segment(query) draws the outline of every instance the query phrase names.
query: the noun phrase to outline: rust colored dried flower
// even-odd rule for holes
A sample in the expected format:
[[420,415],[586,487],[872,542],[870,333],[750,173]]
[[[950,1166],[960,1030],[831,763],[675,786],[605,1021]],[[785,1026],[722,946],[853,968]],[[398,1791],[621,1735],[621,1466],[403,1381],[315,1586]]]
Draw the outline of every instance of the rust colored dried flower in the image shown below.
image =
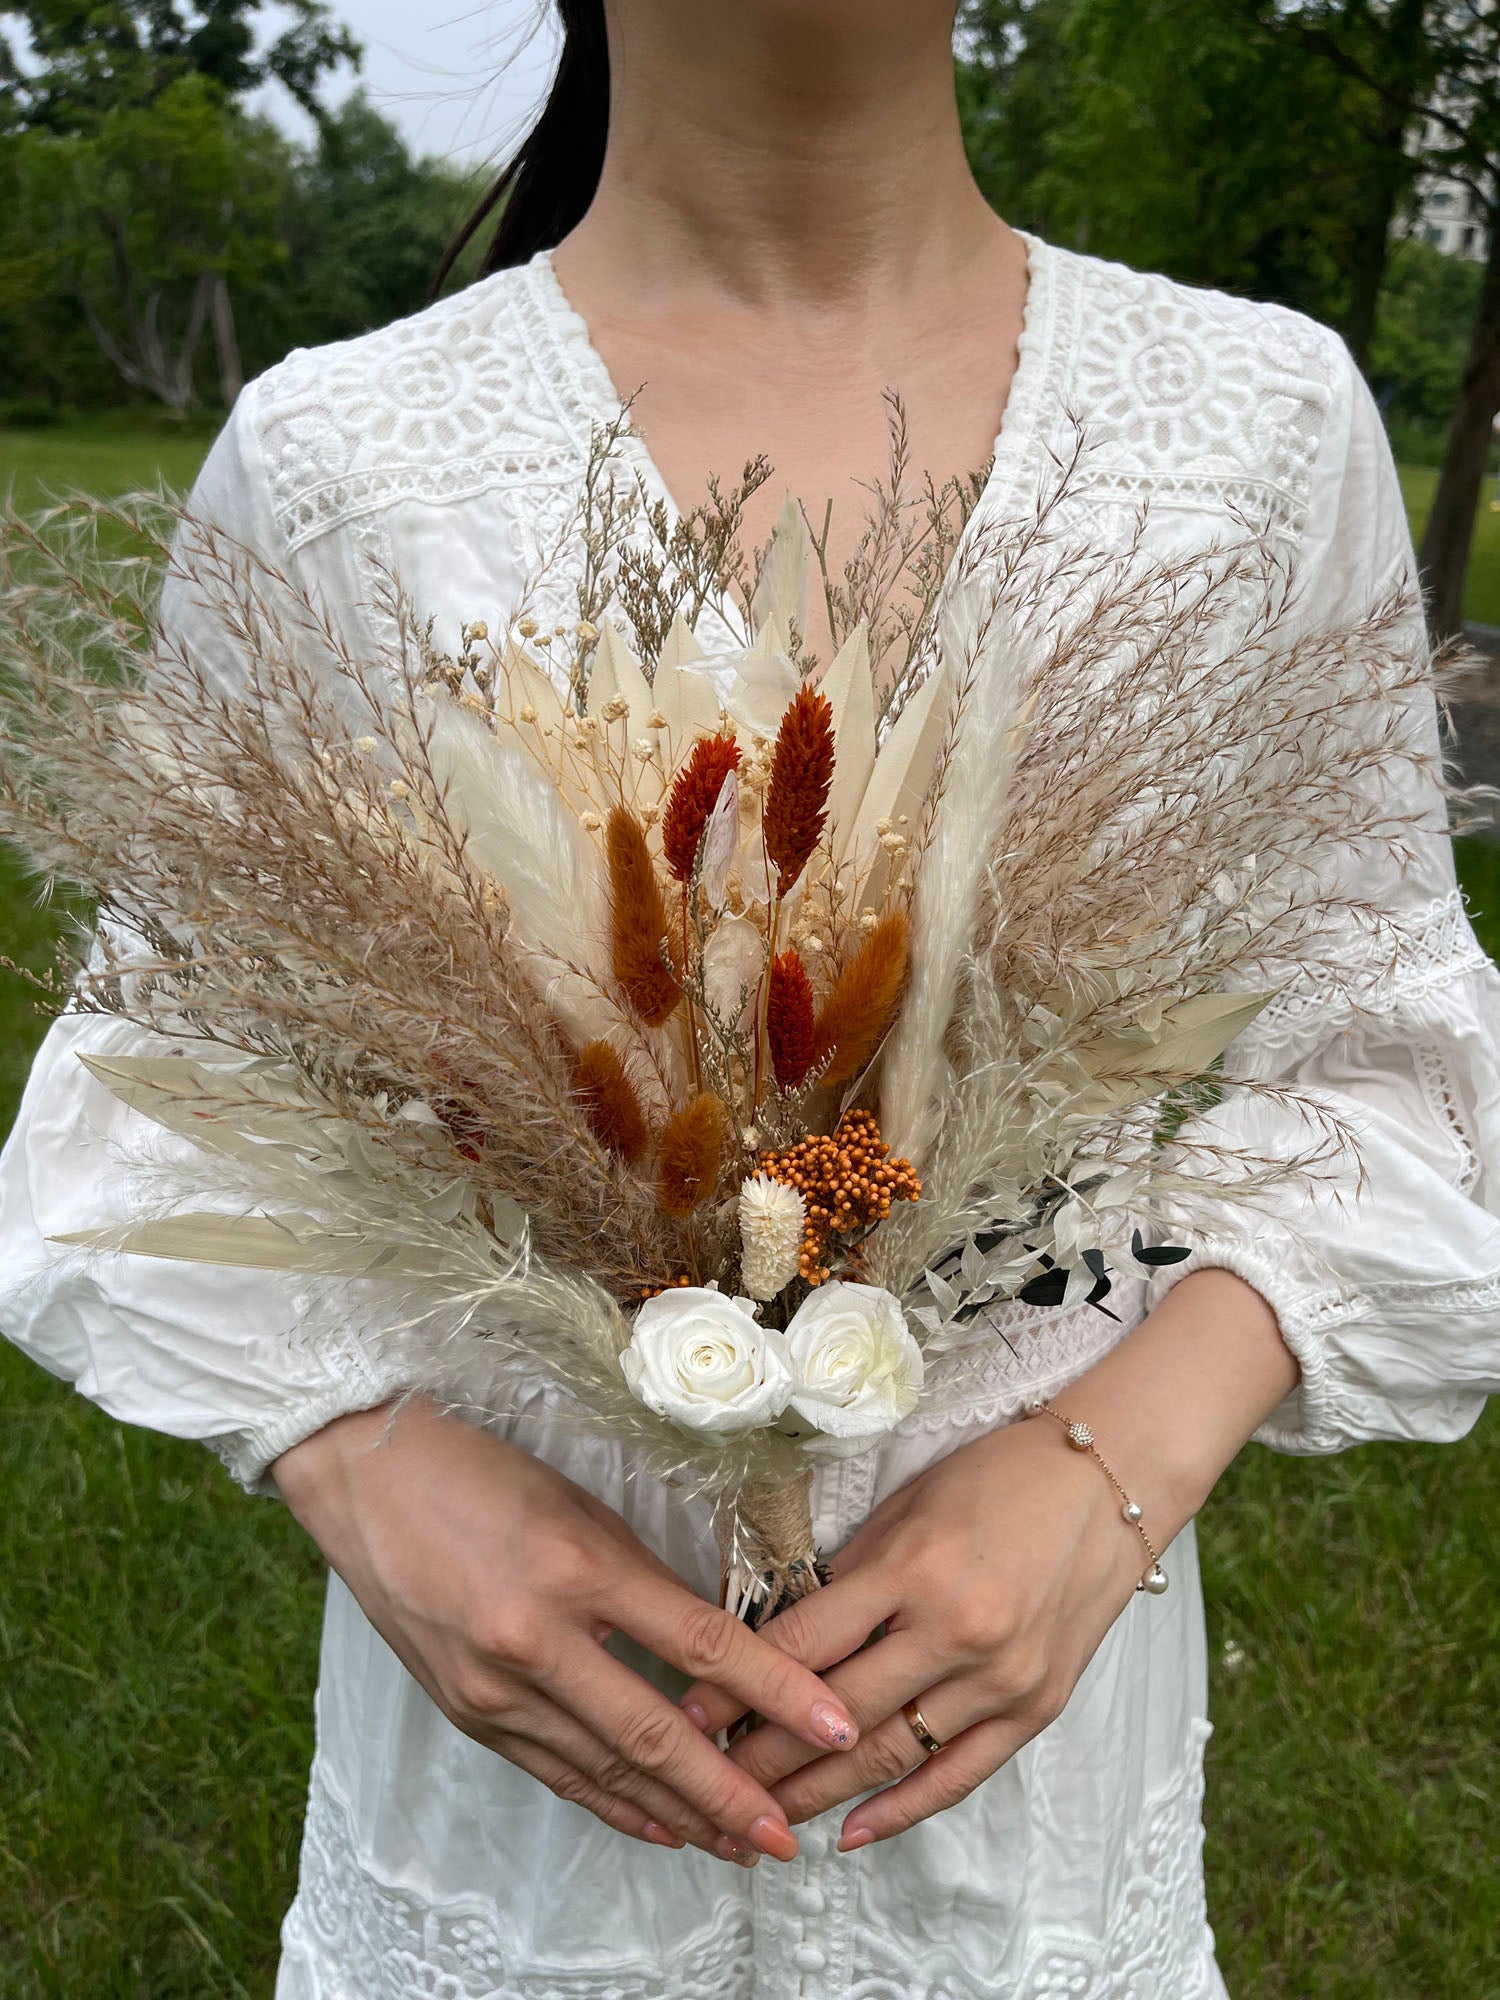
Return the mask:
[[858,1075],[872,1058],[896,1014],[908,965],[909,925],[905,911],[893,910],[884,915],[839,971],[816,1022],[815,1061],[830,1058],[822,1080],[834,1084],[846,1082]]
[[639,1161],[649,1146],[650,1132],[635,1090],[616,1051],[605,1041],[595,1041],[586,1046],[575,1061],[572,1090],[584,1108],[591,1129],[600,1142],[628,1163]]
[[617,806],[609,816],[606,839],[610,888],[612,961],[615,976],[630,1007],[647,1026],[658,1027],[673,1014],[681,997],[680,989],[661,955],[668,933],[668,921],[662,893],[641,825],[627,809]]
[[799,953],[793,948],[775,957],[770,970],[767,1010],[767,1033],[775,1082],[783,1092],[798,1088],[813,1065],[815,1050],[815,1002],[811,984]]
[[800,1275],[811,1285],[821,1284],[831,1276],[827,1253],[833,1236],[855,1236],[889,1217],[894,1202],[919,1200],[923,1186],[909,1160],[892,1156],[873,1113],[857,1109],[845,1113],[833,1135],[812,1135],[785,1151],[761,1153],[757,1169],[769,1178],[796,1189],[803,1199],[805,1218],[799,1261]]
[[727,1115],[720,1099],[708,1092],[691,1099],[669,1119],[662,1135],[658,1180],[658,1203],[667,1214],[688,1217],[715,1192],[727,1135]]
[[763,819],[766,852],[778,871],[778,895],[785,895],[801,874],[813,852],[825,825],[835,758],[833,711],[829,699],[806,685],[794,696],[783,717],[775,745]]
[[742,753],[733,736],[717,735],[698,740],[674,782],[662,821],[663,851],[669,870],[678,882],[686,883],[691,876],[704,828],[729,773],[738,767]]

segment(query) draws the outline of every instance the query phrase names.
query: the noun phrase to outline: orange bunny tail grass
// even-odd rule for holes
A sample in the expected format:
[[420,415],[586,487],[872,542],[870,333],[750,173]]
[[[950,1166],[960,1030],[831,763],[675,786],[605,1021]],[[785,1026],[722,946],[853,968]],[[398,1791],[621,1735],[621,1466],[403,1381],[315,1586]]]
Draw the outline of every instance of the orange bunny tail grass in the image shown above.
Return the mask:
[[605,1041],[596,1041],[584,1047],[575,1064],[572,1083],[574,1094],[583,1107],[591,1129],[600,1142],[628,1163],[636,1163],[648,1149],[651,1136],[638,1097],[615,1050]]
[[775,745],[763,819],[766,852],[778,871],[778,895],[785,895],[806,867],[824,828],[835,760],[833,710],[827,698],[806,685],[794,696],[783,717]]
[[796,950],[789,950],[773,959],[770,971],[767,1012],[767,1033],[774,1076],[779,1089],[786,1093],[800,1086],[813,1065],[815,1054],[815,1005],[813,992],[803,961]]
[[659,1027],[673,1014],[682,994],[661,952],[668,933],[668,920],[661,890],[641,825],[625,807],[616,807],[609,816],[606,838],[610,888],[612,961],[615,976],[630,1007],[646,1026]]
[[834,1084],[846,1082],[860,1073],[872,1058],[895,1017],[908,967],[909,925],[905,911],[895,910],[884,915],[840,970],[815,1025],[815,1061],[830,1058],[821,1080]]
[[667,1214],[686,1218],[712,1196],[717,1185],[727,1134],[727,1116],[722,1102],[706,1092],[691,1100],[668,1120],[661,1142],[658,1181],[658,1204]]
[[732,736],[717,735],[698,740],[676,778],[662,820],[662,845],[668,868],[677,881],[685,883],[690,879],[704,829],[729,773],[740,765],[741,752]]

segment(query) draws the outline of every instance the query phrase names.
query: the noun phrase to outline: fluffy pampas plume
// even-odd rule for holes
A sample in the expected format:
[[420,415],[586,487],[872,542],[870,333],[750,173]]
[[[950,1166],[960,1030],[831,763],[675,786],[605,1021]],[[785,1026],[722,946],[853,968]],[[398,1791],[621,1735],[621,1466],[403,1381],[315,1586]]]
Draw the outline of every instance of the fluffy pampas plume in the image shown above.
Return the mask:
[[636,1163],[648,1150],[650,1135],[640,1102],[616,1051],[607,1042],[596,1041],[583,1049],[574,1068],[573,1092],[584,1107],[591,1129],[599,1141],[628,1164]]
[[667,1214],[687,1218],[713,1194],[718,1179],[727,1136],[727,1118],[721,1101],[710,1093],[702,1093],[671,1116],[662,1136],[658,1178],[658,1203]]
[[732,736],[715,735],[698,740],[674,783],[662,821],[663,852],[669,869],[676,880],[685,884],[692,874],[703,833],[727,777],[740,764],[741,750]]
[[777,895],[785,896],[810,859],[824,828],[835,760],[833,709],[827,697],[804,686],[789,704],[779,730],[773,756],[763,821],[766,853],[778,872]]
[[990,850],[1014,760],[1015,735],[1008,726],[1017,700],[1019,675],[1015,634],[997,601],[977,603],[960,590],[941,616],[943,654],[956,686],[955,741],[945,776],[932,839],[920,869],[914,906],[915,968],[912,983],[883,1066],[881,1099],[886,1131],[895,1150],[919,1162],[931,1140],[936,1105],[950,1070],[944,1043],[958,998],[963,962],[973,937]]
[[615,976],[631,1008],[648,1027],[659,1027],[672,1016],[682,995],[661,952],[669,930],[665,906],[643,830],[632,814],[622,806],[611,812],[607,826],[612,956]]
[[770,1300],[797,1277],[806,1216],[804,1199],[797,1188],[780,1183],[764,1173],[746,1178],[741,1189],[738,1208],[742,1250],[742,1286],[748,1297],[761,1301]]
[[803,961],[797,951],[790,950],[775,957],[770,970],[767,1010],[767,1034],[775,1082],[783,1092],[793,1091],[803,1082],[813,1065],[815,1050],[815,999]]
[[908,964],[909,926],[905,912],[894,909],[881,918],[840,970],[816,1022],[814,1060],[827,1062],[822,1081],[833,1084],[848,1082],[866,1068],[890,1026],[900,1002]]

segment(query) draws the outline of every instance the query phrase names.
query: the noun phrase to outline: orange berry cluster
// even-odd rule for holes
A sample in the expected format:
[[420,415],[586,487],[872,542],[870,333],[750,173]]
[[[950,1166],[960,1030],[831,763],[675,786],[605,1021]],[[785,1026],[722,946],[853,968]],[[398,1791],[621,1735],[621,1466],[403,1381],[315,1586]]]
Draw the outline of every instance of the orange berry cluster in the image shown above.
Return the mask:
[[689,1288],[694,1282],[691,1276],[685,1273],[670,1280],[665,1284],[647,1284],[640,1287],[639,1295],[643,1303],[663,1294],[665,1291],[676,1288]]
[[853,1235],[889,1216],[894,1202],[918,1200],[923,1186],[909,1160],[890,1155],[873,1112],[856,1110],[845,1113],[833,1135],[812,1135],[782,1152],[762,1152],[758,1161],[759,1170],[774,1180],[797,1189],[804,1199],[806,1221],[799,1259],[800,1276],[811,1285],[822,1284],[831,1274],[826,1255],[833,1235]]

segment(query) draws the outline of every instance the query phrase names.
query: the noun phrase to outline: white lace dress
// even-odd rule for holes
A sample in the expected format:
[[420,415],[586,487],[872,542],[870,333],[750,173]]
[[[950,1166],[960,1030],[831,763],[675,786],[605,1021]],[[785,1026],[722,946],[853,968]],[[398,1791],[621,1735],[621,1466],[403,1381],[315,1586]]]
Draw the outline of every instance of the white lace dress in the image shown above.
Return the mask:
[[[286,1921],[279,2000],[1064,2000],[1208,2000],[1220,1994],[1199,1869],[1206,1646],[1192,1532],[1168,1557],[1172,1591],[1131,1602],[1059,1719],[963,1805],[889,1844],[836,1856],[837,1813],[805,1829],[799,1860],[746,1873],[701,1856],[629,1845],[452,1729],[406,1674],[337,1580],[330,1585],[300,1891]],[[1454,1439],[1500,1378],[1500,1093],[1497,980],[1468,930],[1445,843],[1434,836],[1405,875],[1363,862],[1365,892],[1408,918],[1413,945],[1334,1018],[1315,993],[1288,994],[1244,1058],[1331,1094],[1364,1127],[1367,1182],[1316,1219],[1321,1262],[1272,1221],[1202,1245],[1193,1260],[1231,1265],[1268,1296],[1302,1365],[1302,1388],[1264,1429],[1274,1447],[1325,1453],[1374,1437]],[[606,373],[544,255],[396,326],[335,348],[294,354],[244,393],[203,474],[197,504],[325,594],[358,635],[367,557],[393,565],[450,640],[458,618],[497,617],[570,512],[594,424],[619,408]],[[1081,418],[1094,443],[1073,501],[1074,525],[1111,546],[1148,501],[1154,543],[1205,543],[1245,514],[1309,575],[1320,603],[1352,606],[1412,560],[1393,467],[1371,400],[1339,339],[1296,313],[1204,292],[1034,242],[1026,334],[984,507],[1023,511]],[[62,1255],[46,1239],[117,1214],[131,1198],[121,1156],[143,1142],[135,1119],[91,1082],[76,1054],[132,1031],[76,1016],[50,1030],[0,1170],[0,1318],[9,1337],[119,1418],[210,1444],[251,1489],[279,1453],[338,1414],[377,1403],[403,1384],[399,1367],[361,1349],[356,1292],[207,1267]],[[922,1411],[878,1451],[820,1472],[815,1507],[824,1545],[838,1545],[876,1501],[932,1460],[1063,1387],[1123,1332],[1098,1312],[1013,1309],[1007,1347],[953,1359]],[[716,1562],[699,1512],[629,1471],[616,1448],[549,1422],[550,1391],[532,1389],[515,1433],[626,1515],[678,1572],[712,1595]],[[569,578],[554,576],[554,615],[569,614]],[[1127,1326],[1149,1301],[1125,1296]]]

